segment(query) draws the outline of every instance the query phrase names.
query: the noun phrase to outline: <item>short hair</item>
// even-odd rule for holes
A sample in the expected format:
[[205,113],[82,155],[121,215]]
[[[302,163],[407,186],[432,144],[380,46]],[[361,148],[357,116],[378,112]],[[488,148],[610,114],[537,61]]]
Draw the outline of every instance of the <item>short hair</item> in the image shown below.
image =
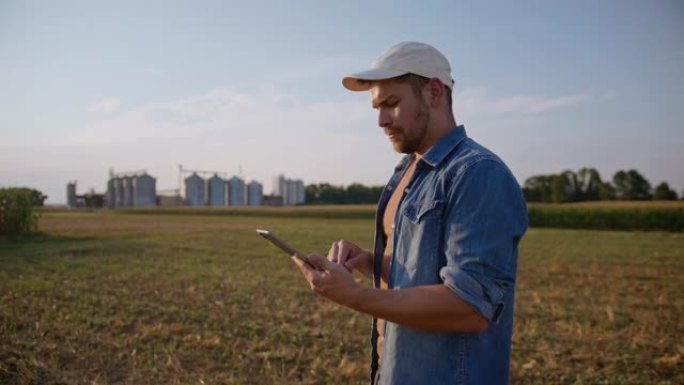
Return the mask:
[[[421,97],[422,89],[427,85],[430,80],[430,78],[411,73],[409,73],[393,78],[391,78],[399,83],[405,84],[408,83],[411,87],[416,97]],[[444,84],[447,103],[449,110],[452,110],[452,91],[450,86]],[[369,84],[371,85],[378,81],[368,80],[363,80],[359,79],[357,81],[363,84]]]

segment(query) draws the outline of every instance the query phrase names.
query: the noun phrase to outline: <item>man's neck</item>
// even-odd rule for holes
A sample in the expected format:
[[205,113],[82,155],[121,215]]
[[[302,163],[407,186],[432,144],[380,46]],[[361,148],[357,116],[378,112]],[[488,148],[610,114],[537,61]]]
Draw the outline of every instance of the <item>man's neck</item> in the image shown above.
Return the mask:
[[452,131],[456,127],[456,123],[452,116],[449,122],[445,122],[439,125],[434,129],[430,131],[431,133],[430,137],[426,137],[425,144],[419,150],[415,152],[416,157],[419,158],[423,155],[436,143],[445,135]]

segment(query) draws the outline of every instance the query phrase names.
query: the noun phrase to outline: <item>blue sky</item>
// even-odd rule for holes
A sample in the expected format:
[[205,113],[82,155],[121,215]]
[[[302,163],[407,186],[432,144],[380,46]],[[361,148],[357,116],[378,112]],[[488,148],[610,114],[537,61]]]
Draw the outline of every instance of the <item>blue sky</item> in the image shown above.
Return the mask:
[[190,169],[215,170],[262,182],[268,194],[274,176],[281,174],[307,182],[384,184],[398,158],[379,127],[367,93],[351,93],[340,87],[341,76],[367,68],[372,60],[389,45],[408,40],[424,41],[440,49],[450,59],[455,81],[454,109],[458,123],[464,124],[470,136],[501,155],[521,183],[529,176],[595,166],[606,181],[618,170],[637,169],[654,185],[666,180],[681,195],[684,188],[684,4],[680,1],[419,1],[116,1],[26,1],[0,0],[0,186],[31,186],[48,194],[50,203],[65,203],[65,183],[77,179],[79,192],[104,190],[110,167],[116,171],[145,170],[157,178],[157,189],[178,188],[178,164]]

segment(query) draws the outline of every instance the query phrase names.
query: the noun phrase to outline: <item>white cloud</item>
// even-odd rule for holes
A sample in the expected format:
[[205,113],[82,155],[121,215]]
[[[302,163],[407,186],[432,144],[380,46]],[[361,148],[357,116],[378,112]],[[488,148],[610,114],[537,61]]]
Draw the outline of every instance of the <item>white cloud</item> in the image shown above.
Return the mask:
[[[302,102],[296,95],[271,87],[263,87],[259,90],[249,92],[223,87],[198,95],[166,102],[149,103],[132,109],[122,110],[120,101],[114,98],[98,101],[91,106],[91,111],[103,114],[85,129],[73,131],[66,144],[95,144],[132,142],[144,139],[194,138],[208,136],[221,140],[235,142],[250,142],[255,140],[279,143],[293,142],[310,143],[314,140],[326,140],[326,136],[332,133],[336,135],[348,134],[350,125],[358,127],[374,127],[375,117],[366,99],[360,98],[350,101],[324,101]],[[494,98],[483,88],[471,88],[454,95],[454,105],[457,112],[463,112],[469,120],[506,116],[508,118],[523,118],[542,114],[574,105],[590,99],[587,94],[576,94],[553,97],[544,97],[532,95],[517,95]]]
[[271,88],[250,93],[224,88],[218,88],[204,94],[167,102],[151,103],[127,110],[117,110],[121,103],[113,99],[97,102],[92,110],[111,112],[81,130],[73,131],[71,137],[66,138],[67,144],[92,144],[134,142],[142,139],[189,138],[204,136],[221,137],[225,139],[246,141],[255,138],[261,138],[271,142],[282,142],[294,138],[307,142],[325,132],[333,132],[352,121],[363,121],[364,125],[368,125],[372,115],[367,101],[339,102],[317,102],[303,103],[296,96]]
[[106,99],[100,100],[93,103],[88,107],[88,111],[94,113],[107,114],[111,114],[119,110],[121,106],[121,101],[117,98],[110,98]]
[[492,97],[486,89],[482,88],[471,88],[458,93],[454,97],[454,106],[457,111],[463,111],[472,117],[479,116],[485,117],[489,116],[506,115],[521,116],[541,114],[575,105],[593,98],[589,95],[585,94],[575,94],[553,97],[545,97],[534,95],[516,95],[501,97]]

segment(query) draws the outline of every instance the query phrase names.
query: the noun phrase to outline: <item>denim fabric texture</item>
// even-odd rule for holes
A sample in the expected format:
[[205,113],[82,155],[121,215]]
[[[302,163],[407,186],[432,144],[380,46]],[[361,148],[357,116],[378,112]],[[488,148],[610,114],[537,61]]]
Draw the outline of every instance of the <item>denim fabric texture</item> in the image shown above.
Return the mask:
[[[383,356],[378,369],[375,347],[377,336],[374,319],[371,340],[373,346],[371,380],[380,372],[379,385],[456,384],[495,385],[508,383],[518,249],[518,244],[528,225],[526,205],[520,187],[511,172],[499,157],[468,137],[462,125],[456,127],[431,147],[418,162],[414,173],[404,192],[396,213],[389,281],[389,290],[442,283],[489,320],[488,329],[480,333],[442,332],[421,331],[389,322],[385,323]],[[414,155],[407,155],[399,164],[381,196],[377,209],[374,254],[374,285],[379,288],[382,258],[386,241],[382,228],[382,217],[389,198]]]

